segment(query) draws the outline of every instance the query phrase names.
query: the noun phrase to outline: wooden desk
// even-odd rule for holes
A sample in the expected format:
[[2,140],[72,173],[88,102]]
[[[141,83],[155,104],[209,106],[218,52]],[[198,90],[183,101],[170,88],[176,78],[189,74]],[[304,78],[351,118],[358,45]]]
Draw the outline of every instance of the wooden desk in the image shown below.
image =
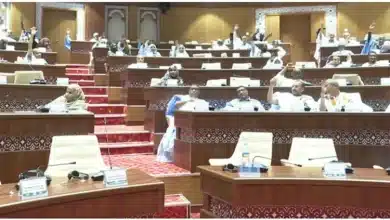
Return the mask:
[[207,165],[210,158],[229,158],[234,151],[239,136],[242,131],[261,131],[273,133],[273,164],[278,165],[279,160],[288,158],[293,137],[333,138],[339,160],[351,162],[354,167],[371,167],[375,164],[390,166],[388,158],[390,154],[390,140],[389,136],[390,128],[390,113],[328,113],[324,112],[300,113],[281,113],[277,112],[253,113],[229,112],[175,112],[175,125],[177,129],[177,136],[174,151],[174,164],[195,173],[197,165]]
[[[219,57],[207,58],[180,58],[158,57],[145,57],[145,63],[149,63],[148,64],[150,68],[159,68],[159,66],[169,66],[173,64],[181,64],[183,68],[188,69],[200,69],[203,63],[213,63],[220,62],[222,69],[231,69],[234,62],[235,63],[252,63],[252,68],[257,69],[262,68],[267,62],[268,58],[253,58],[249,57],[231,58],[223,58]],[[128,66],[133,63],[136,63],[136,56],[108,56],[107,61],[108,61],[110,82],[114,82],[119,73],[127,72]],[[110,85],[111,86],[121,86],[119,85]]]
[[[189,87],[151,87],[149,88],[144,88],[144,98],[146,102],[145,129],[155,133],[164,133],[166,129],[166,125],[165,112],[167,104],[174,94],[187,94]],[[363,102],[369,105],[376,111],[384,111],[390,103],[390,86],[381,86],[356,86],[342,87],[341,90],[348,93],[360,92]],[[214,106],[220,108],[224,107],[227,102],[237,97],[236,87],[200,87],[200,98],[204,99],[209,102]],[[250,97],[261,101],[265,108],[267,109],[271,106],[266,102],[266,98],[268,87],[251,87],[253,88],[248,88]],[[315,86],[311,86],[305,88],[305,94],[310,95],[316,100],[319,100],[320,91],[320,87]],[[274,89],[274,91],[291,91],[291,88],[283,88],[279,87]],[[133,97],[127,97],[130,103]]]
[[[16,50],[14,51],[0,50],[0,57],[10,62],[13,62],[17,61],[17,57],[23,57],[23,59],[26,55],[27,51]],[[39,54],[41,54],[41,58],[45,59],[48,64],[55,64],[57,61],[57,53],[55,52],[46,52],[42,53]]]
[[42,71],[46,80],[47,80],[48,84],[56,84],[56,81],[58,77],[66,77],[65,72],[66,74],[66,66],[64,65],[31,65],[25,64],[5,63],[0,63],[0,68],[1,72],[9,73],[13,73],[16,71],[31,71],[33,70],[38,71]]
[[4,84],[0,86],[0,97],[2,97],[0,100],[0,112],[26,111],[34,111],[38,106],[46,104],[52,101],[56,98],[64,94],[65,94],[66,88],[65,86],[41,85],[28,85]]
[[[351,56],[353,64],[363,64],[369,61],[368,56],[369,55],[356,54]],[[382,54],[377,54],[377,60],[390,60],[390,53],[384,53]],[[347,60],[347,56],[340,56],[341,61],[343,62]]]
[[[183,78],[185,85],[198,84],[196,85],[205,86],[208,80],[215,79],[227,79],[227,85],[230,85],[230,77],[249,77],[252,79],[260,80],[262,86],[269,86],[269,80],[277,74],[280,70],[261,69],[239,70],[226,69],[218,70],[186,69],[181,69],[179,75]],[[144,103],[142,96],[144,87],[148,87],[152,78],[161,78],[168,71],[155,68],[149,68],[147,69],[128,69],[127,73],[121,72],[119,78],[118,74],[110,74],[110,84],[115,85],[119,85],[124,88],[127,88],[127,96],[132,99],[123,101],[129,105],[138,105]],[[390,67],[376,67],[364,68],[361,67],[357,68],[329,68],[303,69],[303,79],[315,85],[320,86],[323,80],[330,78],[336,73],[344,73],[342,74],[355,73],[360,75],[365,85],[379,85],[382,77],[390,77]],[[290,73],[286,73],[287,77],[295,78]],[[122,97],[126,99],[126,95]]]
[[92,113],[68,114],[40,113],[30,112],[20,112],[16,113],[0,113],[0,168],[0,182],[5,183],[17,182],[18,174],[29,169],[33,169],[39,166],[47,166],[48,162],[52,138],[53,136],[62,135],[86,135],[94,132],[94,116]]
[[28,50],[28,43],[26,42],[8,42],[9,45],[13,45],[15,48],[13,49],[17,50],[26,51]]
[[[320,50],[321,62],[321,66],[323,66],[326,64],[326,60],[327,60],[329,56],[331,56],[333,52],[338,51],[338,46],[333,46],[329,47],[321,47]],[[364,45],[358,45],[356,46],[349,46],[345,47],[345,50],[349,50],[353,52],[355,54],[360,54],[362,50],[363,46]],[[367,62],[366,60],[365,62]]]
[[[129,185],[125,187],[115,188],[105,188],[103,182],[94,182],[90,180],[88,182],[74,181],[68,182],[66,178],[55,180],[48,188],[49,192],[49,196],[44,198],[22,201],[14,189],[15,184],[8,184],[0,186],[0,213],[0,217],[5,218],[121,218],[136,217],[163,211],[164,207],[164,183],[136,169],[131,169],[127,171]],[[16,193],[11,196],[2,194],[7,193],[12,190]]]
[[99,48],[97,47],[92,50],[94,59],[93,61],[94,63],[94,69],[95,73],[99,73],[102,74],[106,73],[105,64],[107,61],[108,52],[108,48]]
[[242,178],[236,173],[223,172],[220,167],[201,166],[199,169],[201,173],[201,184],[204,195],[204,203],[201,212],[201,218],[304,218],[308,219],[323,218],[390,218],[390,203],[387,198],[387,193],[390,189],[390,178],[383,170],[365,169],[355,169],[355,174],[350,175],[344,180],[334,180],[325,178],[322,173],[321,168],[307,168],[271,167],[267,174],[263,174],[257,178]]
[[92,51],[92,47],[94,43],[89,41],[71,41],[70,61],[71,61],[72,64],[89,64],[90,60],[90,52]]

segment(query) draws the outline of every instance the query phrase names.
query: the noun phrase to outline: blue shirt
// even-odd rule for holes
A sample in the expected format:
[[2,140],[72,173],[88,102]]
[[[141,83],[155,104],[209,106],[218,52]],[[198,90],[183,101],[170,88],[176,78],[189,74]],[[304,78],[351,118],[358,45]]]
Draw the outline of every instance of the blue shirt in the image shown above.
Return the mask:
[[177,96],[179,95],[174,95],[168,103],[166,111],[166,116],[174,116],[174,113],[176,109],[176,103],[180,101],[181,101],[181,97]]

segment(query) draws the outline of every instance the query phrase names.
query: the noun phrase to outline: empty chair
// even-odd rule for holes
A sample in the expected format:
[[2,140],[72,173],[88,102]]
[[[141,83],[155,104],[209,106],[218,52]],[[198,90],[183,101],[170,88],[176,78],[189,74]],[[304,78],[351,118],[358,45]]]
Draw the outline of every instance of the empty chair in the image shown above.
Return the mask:
[[[74,135],[70,136],[54,136],[52,142],[49,159],[48,167],[45,173],[46,175],[55,176],[66,176],[70,172],[74,170],[85,173],[90,174],[94,174],[104,170],[108,169],[103,160],[99,146],[97,137],[94,135]],[[53,165],[67,163],[71,162],[76,162],[76,164],[65,165],[55,166],[50,166]]]
[[15,76],[14,83],[17,84],[30,84],[31,81],[36,80],[42,80],[44,79],[44,75],[42,71],[15,71]]
[[255,156],[260,156],[264,158],[259,158],[256,161],[268,166],[271,164],[272,152],[273,134],[270,132],[241,132],[238,142],[232,155],[230,158],[222,159],[209,159],[210,165],[215,166],[222,166],[228,164],[232,164],[237,166],[241,164],[242,158],[242,153],[245,151],[249,152],[251,162]]

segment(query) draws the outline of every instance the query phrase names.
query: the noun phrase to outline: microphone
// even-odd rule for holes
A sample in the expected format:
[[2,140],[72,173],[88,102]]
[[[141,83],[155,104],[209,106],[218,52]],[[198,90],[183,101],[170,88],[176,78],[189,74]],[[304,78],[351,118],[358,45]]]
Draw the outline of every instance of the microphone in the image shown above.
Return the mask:
[[308,158],[309,161],[323,159],[336,158],[337,160],[337,156],[324,156],[324,157],[310,158]]
[[76,161],[72,161],[74,162],[63,163],[48,165],[48,167],[50,167],[57,166],[68,165],[76,164]]
[[[104,174],[103,172],[99,172],[91,176],[91,179],[94,181],[103,181],[104,179]],[[107,122],[105,117],[103,118],[104,120],[104,128],[106,140],[107,144],[109,140],[106,125],[107,127]],[[110,170],[112,170],[112,162],[111,158],[110,147],[108,147],[108,158],[109,162]]]
[[306,112],[310,112],[311,110],[311,109],[305,101],[304,104],[304,111]]
[[[254,160],[257,158],[261,158],[277,162],[281,162],[277,160],[275,160],[275,159],[262,156],[255,156],[252,160],[252,167],[254,163]],[[294,163],[287,161],[283,161],[283,163],[287,163],[298,167],[303,167],[301,166],[303,165]]]

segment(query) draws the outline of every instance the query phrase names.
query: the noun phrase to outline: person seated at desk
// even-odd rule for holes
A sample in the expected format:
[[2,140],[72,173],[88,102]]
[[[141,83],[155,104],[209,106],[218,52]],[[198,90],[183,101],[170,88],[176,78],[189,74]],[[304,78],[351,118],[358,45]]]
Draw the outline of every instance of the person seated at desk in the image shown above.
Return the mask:
[[166,116],[168,127],[165,134],[162,138],[158,147],[157,156],[157,161],[162,162],[173,162],[173,155],[174,141],[176,137],[176,130],[174,120],[174,113],[176,110],[189,111],[208,109],[209,104],[204,100],[198,98],[200,93],[199,87],[196,85],[192,85],[189,90],[188,95],[174,95],[167,105]]
[[[223,45],[225,45],[229,50],[229,46],[232,46],[233,42],[233,38],[234,34],[232,33],[230,33],[229,36],[229,38],[228,38],[223,41]],[[222,41],[220,38],[218,41],[220,40]]]
[[[284,77],[284,73],[286,72],[289,67],[287,66],[270,80],[270,84],[267,95],[267,100],[272,106],[271,110],[288,111],[303,111],[308,108],[311,109],[308,111],[317,111],[317,107],[318,105],[311,96],[303,94],[305,87],[305,83],[301,80],[296,80],[288,79]],[[292,81],[291,93],[287,92],[278,92],[274,93],[272,89],[276,86],[282,86],[278,85],[278,81]]]
[[185,46],[182,44],[177,44],[177,45],[172,47],[169,55],[171,56],[169,57],[187,58],[190,57],[186,50]]
[[266,64],[263,68],[264,69],[282,69],[283,65],[283,63],[282,59],[278,56],[278,54],[277,50],[273,50],[269,53],[271,53],[271,57],[268,60]]
[[339,43],[335,37],[335,34],[329,34],[329,39],[327,39],[324,43],[323,41],[323,46],[338,46],[338,42]]
[[338,81],[333,79],[329,79],[322,85],[321,90],[320,98],[318,101],[319,111],[338,112],[346,111],[347,112],[373,112],[372,108],[366,105],[358,98],[352,98],[351,94],[345,93],[340,91],[340,87]]
[[148,68],[148,64],[146,63],[145,62],[144,57],[140,55],[139,54],[136,58],[137,63],[132,63],[132,64],[127,67],[129,68]]
[[93,35],[93,36],[90,41],[91,42],[98,42],[99,40],[99,35],[96,31]]
[[347,60],[345,62],[341,62],[340,56],[336,55],[334,56],[333,56],[331,61],[326,64],[323,68],[347,68],[352,66],[352,60],[351,55],[347,55]]
[[212,46],[212,50],[229,50],[228,46],[225,44],[224,43],[221,39],[218,39]]
[[87,109],[87,105],[85,100],[85,96],[81,88],[78,84],[70,84],[67,88],[66,93],[63,95],[57,98],[53,101],[43,107],[50,110],[50,112],[65,112],[86,111]]
[[333,52],[331,56],[341,56],[354,55],[354,53],[352,51],[344,49],[346,48],[346,44],[345,40],[340,40],[339,43],[338,47],[338,51]]
[[131,46],[125,41],[127,40],[121,40],[117,45],[117,49],[115,53],[116,56],[130,56],[131,54]]
[[46,52],[52,52],[51,43],[49,38],[45,37],[41,39],[38,46],[39,47],[45,48]]
[[234,99],[227,103],[224,109],[224,110],[231,111],[258,111],[262,112],[266,110],[264,109],[263,105],[257,100],[253,99],[250,98],[248,90],[243,86],[240,86],[237,90],[237,94],[238,98]]
[[386,66],[386,64],[381,64],[381,63],[377,61],[377,57],[376,53],[372,52],[370,52],[368,56],[368,62],[365,63],[361,66],[364,67],[373,67]]
[[275,49],[277,50],[277,54],[280,59],[282,59],[287,53],[281,45],[282,45],[282,44],[281,40],[275,40],[272,42],[272,46],[271,44],[270,49]]
[[367,38],[365,41],[364,46],[361,52],[361,54],[368,54],[372,52],[377,54],[384,53],[388,53],[387,45],[385,45],[385,38],[384,36],[380,36],[377,40],[373,39],[372,33],[375,28],[376,25],[374,21],[369,27],[369,29],[367,33]]
[[176,65],[171,65],[168,69],[164,76],[161,79],[160,83],[157,84],[160,86],[168,86],[169,79],[170,80],[177,80],[177,84],[178,86],[182,86],[184,85],[184,81],[183,80],[179,75],[179,71]]
[[149,50],[147,51],[145,56],[148,57],[161,57],[161,55],[157,50],[157,48],[155,44],[151,44],[149,47]]
[[250,43],[248,43],[247,36],[243,36],[241,40],[241,43],[237,43],[236,49],[241,50],[250,50],[252,47]]

